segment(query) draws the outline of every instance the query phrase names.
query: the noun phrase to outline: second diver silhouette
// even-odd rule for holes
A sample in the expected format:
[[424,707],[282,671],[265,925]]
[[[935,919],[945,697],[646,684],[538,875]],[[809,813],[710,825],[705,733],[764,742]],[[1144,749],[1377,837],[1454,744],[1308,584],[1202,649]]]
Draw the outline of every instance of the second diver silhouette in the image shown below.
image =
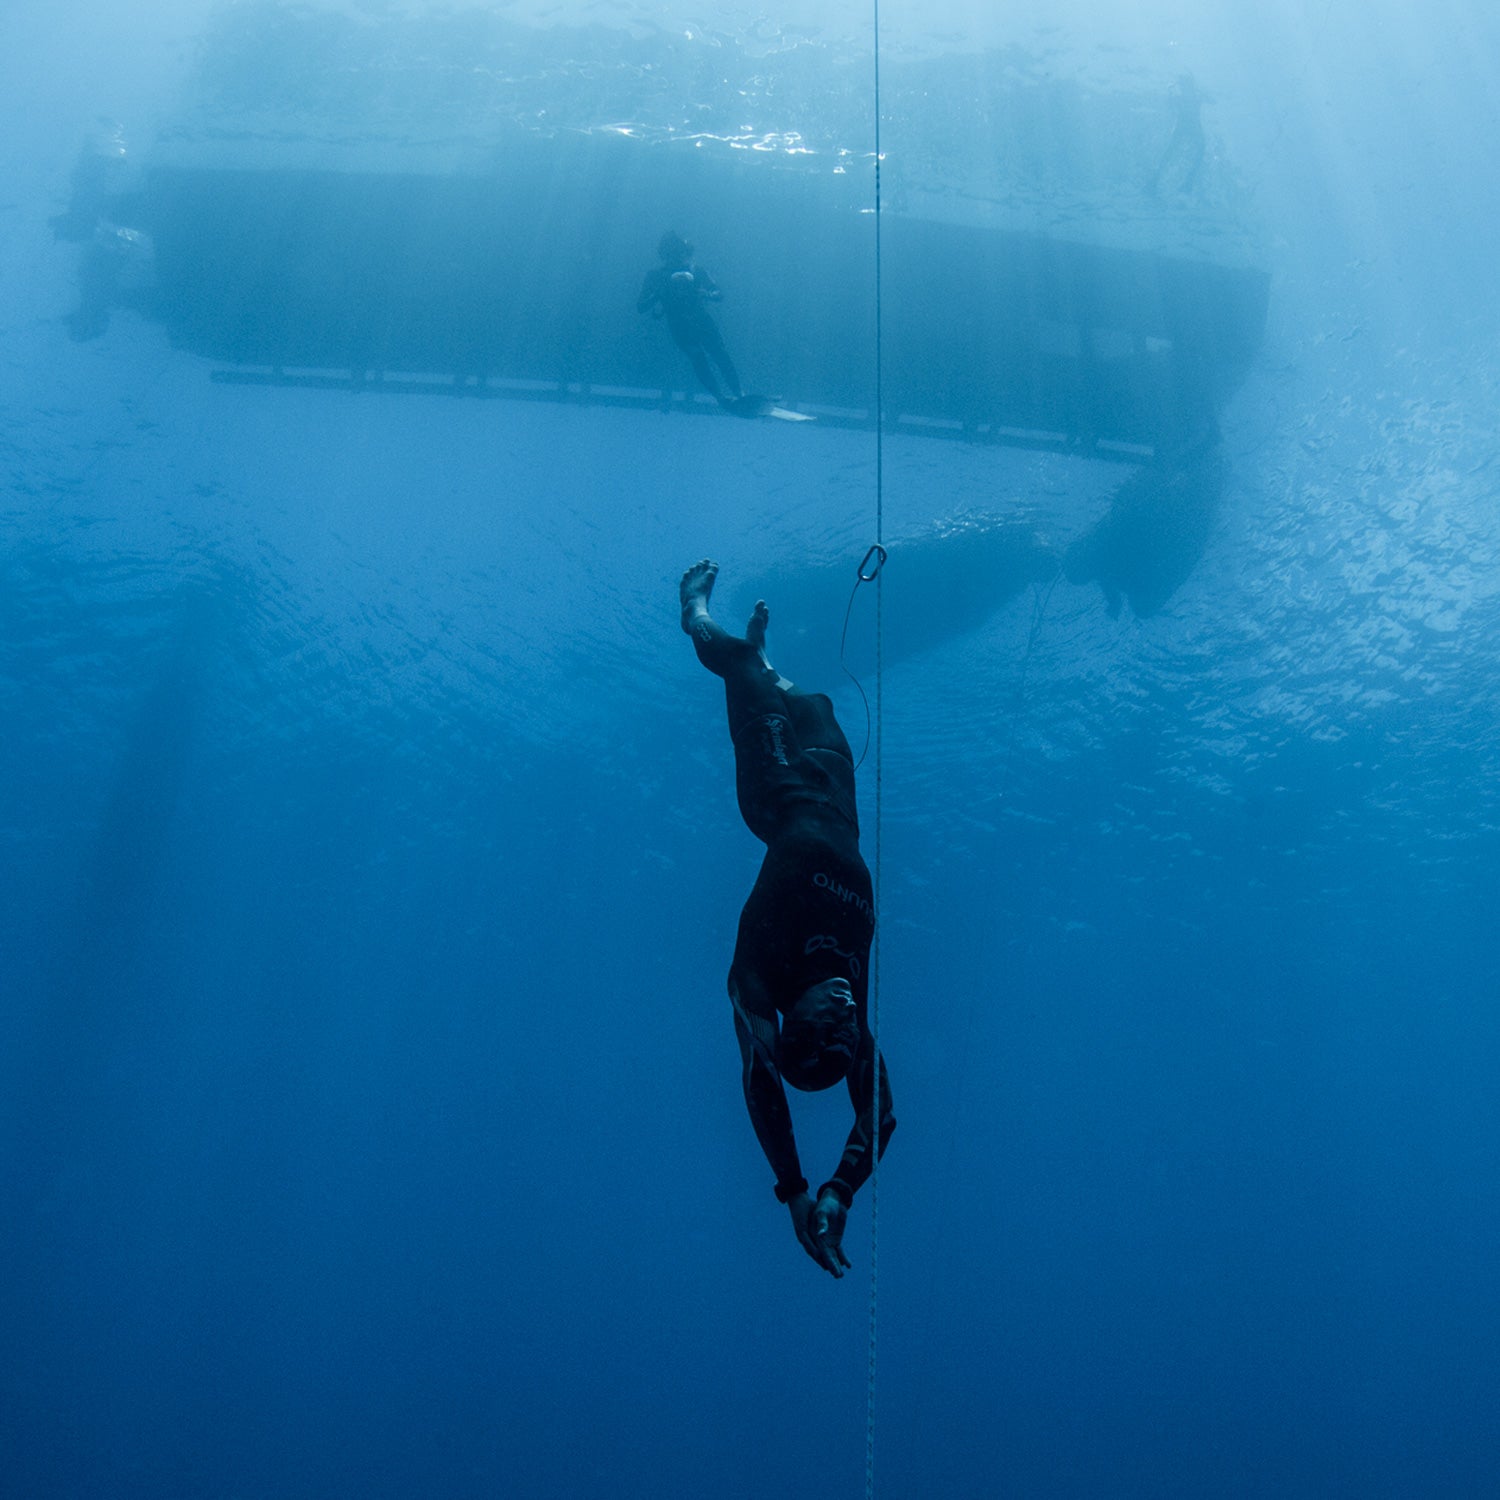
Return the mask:
[[780,407],[779,398],[743,392],[738,373],[706,303],[720,300],[722,293],[712,277],[693,262],[694,247],[675,231],[668,230],[658,242],[659,265],[646,273],[637,303],[637,311],[665,319],[675,344],[687,355],[700,382],[723,409],[746,418],[769,417],[793,421],[813,420],[810,416]]

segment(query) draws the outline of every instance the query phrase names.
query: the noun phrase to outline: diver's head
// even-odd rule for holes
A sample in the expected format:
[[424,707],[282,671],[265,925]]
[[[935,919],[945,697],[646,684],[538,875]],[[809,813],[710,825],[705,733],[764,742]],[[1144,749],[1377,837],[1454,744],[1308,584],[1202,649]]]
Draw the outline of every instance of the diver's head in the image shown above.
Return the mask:
[[860,1037],[856,1006],[850,982],[842,977],[829,979],[806,989],[784,1016],[777,1046],[777,1064],[785,1081],[806,1092],[826,1089],[848,1076]]
[[685,265],[690,261],[694,247],[683,239],[675,230],[670,230],[663,234],[658,244],[658,254],[660,259],[669,265]]

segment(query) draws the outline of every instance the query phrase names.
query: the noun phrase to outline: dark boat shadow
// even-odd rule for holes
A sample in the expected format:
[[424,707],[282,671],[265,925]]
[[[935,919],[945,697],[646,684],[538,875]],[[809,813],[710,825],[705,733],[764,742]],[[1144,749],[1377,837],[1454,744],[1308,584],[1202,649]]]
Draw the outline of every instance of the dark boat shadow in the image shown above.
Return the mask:
[[1223,455],[1216,444],[1208,444],[1164,458],[1134,473],[1117,489],[1105,514],[1067,548],[1063,561],[1064,576],[1073,584],[1099,584],[1111,618],[1118,617],[1125,602],[1137,618],[1148,618],[1162,609],[1198,566],[1217,521],[1225,474]]
[[[1035,526],[1025,521],[974,518],[948,523],[933,532],[890,543],[880,624],[883,660],[887,666],[980,628],[992,616],[1034,584],[1046,584],[1057,577],[1061,559]],[[829,690],[840,676],[840,649],[846,615],[849,627],[844,662],[853,672],[867,672],[875,662],[875,585],[858,582],[859,557],[788,562],[735,588],[734,613],[725,623],[740,629],[739,615],[758,597],[771,605],[771,658],[779,668],[809,687]]]

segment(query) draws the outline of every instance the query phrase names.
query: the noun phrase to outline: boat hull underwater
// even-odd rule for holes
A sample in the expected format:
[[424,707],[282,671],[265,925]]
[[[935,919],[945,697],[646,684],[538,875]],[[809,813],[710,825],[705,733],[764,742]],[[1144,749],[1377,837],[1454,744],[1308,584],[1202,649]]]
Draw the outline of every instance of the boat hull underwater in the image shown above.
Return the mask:
[[[682,227],[725,294],[715,313],[746,380],[798,409],[845,426],[874,424],[874,221],[838,180],[725,162],[622,137],[582,136],[520,141],[493,175],[418,174],[277,167],[152,166],[128,213],[156,247],[155,312],[177,346],[220,364],[226,378],[342,383],[380,379],[393,389],[476,388],[493,395],[654,406],[687,403],[692,373],[661,327],[636,312],[635,296],[661,230]],[[886,422],[915,433],[1141,457],[1199,436],[1242,380],[1262,339],[1269,287],[1265,273],[1126,248],[889,213],[882,216],[882,344]]]
[[[1013,586],[1040,573],[1100,585],[1111,611],[1156,612],[1191,572],[1214,526],[1223,480],[1218,417],[1251,368],[1264,336],[1269,294],[1231,173],[1208,143],[1193,88],[1112,94],[1039,68],[975,56],[908,61],[891,70],[877,273],[874,157],[852,145],[868,133],[868,99],[842,81],[850,60],[835,48],[778,37],[772,50],[698,33],[631,38],[601,29],[529,31],[491,16],[477,54],[473,32],[434,20],[374,24],[272,7],[234,13],[207,45],[195,93],[138,161],[127,164],[122,135],[109,130],[80,163],[58,237],[82,244],[75,337],[98,337],[122,304],[144,312],[219,382],[618,406],[726,417],[662,322],[638,310],[642,284],[668,231],[687,238],[722,294],[711,313],[747,391],[737,415],[813,419],[819,427],[875,428],[877,367],[885,432],[1046,450],[1131,466],[1108,512],[1060,558],[1034,537]],[[945,549],[973,548],[980,527],[944,531]]]

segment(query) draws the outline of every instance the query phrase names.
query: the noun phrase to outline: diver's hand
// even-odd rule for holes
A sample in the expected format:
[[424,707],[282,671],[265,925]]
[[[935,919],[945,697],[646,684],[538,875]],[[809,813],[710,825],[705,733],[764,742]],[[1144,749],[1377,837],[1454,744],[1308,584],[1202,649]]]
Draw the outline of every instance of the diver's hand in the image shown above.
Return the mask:
[[[843,1251],[842,1243],[848,1212],[840,1197],[833,1190],[824,1190],[817,1201],[811,1217],[811,1229],[814,1237],[824,1252],[844,1268],[850,1267],[851,1263]],[[842,1269],[833,1273],[841,1276]]]
[[[787,1204],[798,1241],[810,1257],[837,1279],[843,1276],[843,1266],[849,1265],[846,1259],[841,1266],[842,1250],[836,1254],[827,1249],[814,1230],[815,1206],[809,1194],[804,1191],[788,1199]],[[839,1234],[843,1233],[841,1220]]]

